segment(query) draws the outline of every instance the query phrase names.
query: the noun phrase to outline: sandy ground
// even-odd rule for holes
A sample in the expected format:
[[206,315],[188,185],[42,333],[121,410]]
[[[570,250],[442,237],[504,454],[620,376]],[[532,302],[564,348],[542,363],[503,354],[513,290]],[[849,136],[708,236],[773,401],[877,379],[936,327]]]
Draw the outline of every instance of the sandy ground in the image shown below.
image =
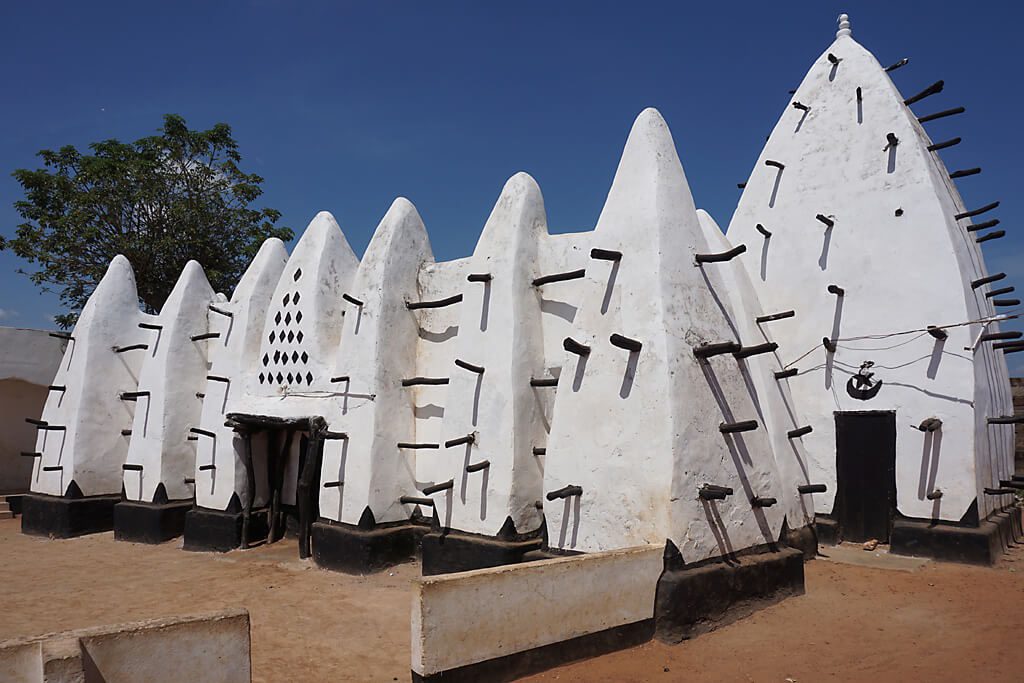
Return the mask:
[[[51,541],[21,535],[18,520],[0,520],[0,562],[4,567],[0,604],[0,639],[243,605],[251,614],[254,681],[409,681],[410,588],[419,568],[409,564],[369,577],[355,577],[324,571],[297,559],[294,541],[227,555],[182,552],[179,541],[153,547],[116,542],[109,533],[66,541]],[[928,562],[923,566],[881,562],[886,569],[818,560],[807,564],[807,594],[756,613],[749,618],[675,647],[655,643],[548,671],[528,680],[591,683],[637,681],[866,681],[1023,681],[1024,665],[1018,662],[1019,632],[1024,625],[1024,548],[1017,548],[994,570]]]

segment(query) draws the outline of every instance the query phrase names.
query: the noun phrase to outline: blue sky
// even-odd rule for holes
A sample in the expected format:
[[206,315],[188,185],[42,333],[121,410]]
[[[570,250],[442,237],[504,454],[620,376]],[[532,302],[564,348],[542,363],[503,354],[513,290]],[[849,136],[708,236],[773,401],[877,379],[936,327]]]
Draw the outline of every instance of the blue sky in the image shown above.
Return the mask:
[[[998,213],[1009,235],[985,247],[990,270],[1007,272],[1012,285],[1024,275],[1024,240],[1015,220],[1024,210],[1018,189],[1022,143],[1018,124],[1024,112],[1019,65],[1023,3],[761,2],[277,2],[8,2],[0,5],[0,234],[12,235],[19,219],[11,204],[21,195],[10,171],[36,165],[36,150],[114,137],[130,141],[156,130],[164,113],[181,113],[194,128],[227,121],[241,144],[246,169],[266,177],[264,203],[283,211],[283,223],[299,232],[318,210],[333,212],[358,254],[395,196],[411,198],[427,224],[437,259],[468,255],[505,179],[523,169],[535,177],[543,190],[552,232],[589,229],[596,221],[632,120],[647,105],[659,108],[673,132],[695,199],[725,226],[764,141],[813,59],[833,40],[838,13],[850,13],[855,37],[886,64],[908,56],[910,64],[892,75],[906,96],[944,78],[947,90],[914,107],[920,114],[963,104],[968,114],[927,125],[934,140],[963,136],[964,143],[941,153],[951,169],[982,165],[983,174],[959,182],[969,207],[1002,200]],[[0,325],[47,328],[60,308],[55,295],[43,295],[15,269],[24,264],[8,252],[0,252]],[[1008,357],[1024,372],[1024,353]]]

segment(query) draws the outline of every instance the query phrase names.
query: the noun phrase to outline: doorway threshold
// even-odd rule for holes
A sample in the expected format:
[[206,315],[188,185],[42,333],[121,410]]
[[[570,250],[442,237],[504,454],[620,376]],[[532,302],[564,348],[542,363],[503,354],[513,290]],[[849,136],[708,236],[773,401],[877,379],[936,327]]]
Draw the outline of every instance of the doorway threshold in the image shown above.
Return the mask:
[[915,572],[928,565],[933,561],[929,558],[913,557],[889,554],[889,545],[879,545],[873,550],[865,550],[863,544],[857,543],[844,543],[834,546],[819,547],[818,559],[841,564],[896,571]]

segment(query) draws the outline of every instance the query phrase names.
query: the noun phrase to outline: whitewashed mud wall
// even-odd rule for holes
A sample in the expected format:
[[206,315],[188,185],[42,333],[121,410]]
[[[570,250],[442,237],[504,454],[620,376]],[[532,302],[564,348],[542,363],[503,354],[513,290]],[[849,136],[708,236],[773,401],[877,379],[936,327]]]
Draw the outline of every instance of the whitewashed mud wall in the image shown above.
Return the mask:
[[415,404],[412,388],[403,386],[403,380],[416,376],[418,328],[415,312],[406,305],[419,299],[418,276],[422,264],[434,261],[425,228],[413,204],[401,197],[394,202],[378,226],[346,294],[360,302],[346,313],[334,367],[336,382],[345,393],[332,400],[340,403],[340,416],[329,423],[330,430],[346,434],[347,438],[325,441],[321,478],[320,511],[322,517],[351,524],[363,522],[390,522],[408,519],[412,511],[400,503],[401,497],[415,491],[415,452],[397,444],[414,440]]
[[124,464],[130,439],[121,432],[131,428],[135,402],[121,400],[121,393],[136,390],[148,335],[138,327],[144,316],[139,309],[134,275],[127,258],[116,256],[85,306],[70,339],[52,385],[64,388],[50,392],[44,407],[36,443],[37,456],[31,482],[31,492],[57,496],[65,495],[73,483],[81,495],[89,496],[120,493]]
[[147,345],[136,391],[122,394],[122,400],[135,400],[136,406],[123,477],[126,500],[149,502],[167,502],[154,499],[159,485],[163,484],[165,496],[172,501],[192,498],[192,487],[184,482],[191,477],[195,466],[195,446],[188,438],[192,427],[199,421],[202,402],[199,395],[206,382],[207,366],[207,343],[216,339],[208,337],[207,315],[214,293],[200,265],[194,261],[188,261],[158,316],[146,316],[143,329],[147,334]]
[[[779,503],[785,512],[791,530],[813,523],[815,508],[809,494],[800,494],[799,487],[815,483],[810,480],[807,463],[808,455],[803,441],[808,425],[789,388],[789,379],[785,376],[781,360],[786,354],[775,348],[772,352],[753,355],[739,361],[745,382],[754,402],[759,422],[764,425],[771,439],[780,485]],[[796,317],[787,317],[791,309],[767,311],[763,310],[743,263],[753,257],[748,249],[742,256],[727,263],[715,264],[704,269],[713,293],[727,315],[734,333],[748,345],[776,344],[775,326],[791,324]],[[700,224],[710,250],[716,253],[728,252],[738,246],[730,243],[712,217],[706,211],[698,210]],[[747,490],[748,498],[754,493]]]
[[[998,332],[998,322],[946,327],[947,338],[938,340],[924,331],[927,326],[947,326],[994,317],[998,312],[986,292],[1001,285],[971,286],[987,274],[971,218],[956,219],[967,210],[929,137],[878,61],[852,38],[845,20],[834,43],[815,61],[773,131],[749,179],[728,230],[729,241],[749,247],[743,259],[767,313],[795,308],[796,318],[772,323],[769,332],[781,346],[779,357],[800,372],[788,381],[793,397],[815,431],[803,437],[807,449],[810,479],[829,485],[817,504],[826,511],[831,510],[836,487],[834,411],[895,410],[897,419],[897,508],[904,516],[959,521],[976,498],[981,516],[1011,500],[982,493],[1012,473],[1012,425],[987,425],[986,417],[1013,415],[1005,361],[987,342],[974,346],[981,332]],[[864,361],[874,361],[875,378],[884,382],[876,398],[864,401],[853,398],[845,387]],[[912,428],[930,417],[943,421],[939,433],[924,433]],[[913,106],[925,112],[943,107],[931,98]],[[836,342],[836,352],[826,351],[823,337]],[[942,498],[926,498],[937,489]]]
[[[259,367],[264,328],[272,296],[287,262],[288,256],[284,243],[274,237],[263,244],[237,285],[230,300],[211,303],[207,314],[209,331],[220,335],[208,342],[209,372],[203,394],[201,418],[191,437],[197,445],[195,480],[195,499],[198,506],[218,510],[226,510],[234,494],[241,500],[248,492],[247,476],[242,458],[243,445],[232,429],[224,425],[228,399],[232,394],[244,392],[253,369]],[[254,436],[254,449],[260,448],[264,442],[262,436]]]
[[[781,506],[759,507],[750,498],[783,498],[765,425],[758,421],[754,430],[724,434],[730,424],[758,419],[739,359],[730,354],[698,359],[694,349],[705,344],[749,343],[737,337],[703,273],[721,264],[696,265],[696,255],[709,251],[673,141],[663,118],[651,108],[639,116],[630,134],[604,208],[593,234],[591,258],[580,291],[573,340],[564,342],[565,357],[555,401],[544,474],[545,508],[550,546],[562,550],[594,551],[674,541],[688,563],[779,540],[784,513]],[[699,494],[708,486],[734,490],[722,501]]]

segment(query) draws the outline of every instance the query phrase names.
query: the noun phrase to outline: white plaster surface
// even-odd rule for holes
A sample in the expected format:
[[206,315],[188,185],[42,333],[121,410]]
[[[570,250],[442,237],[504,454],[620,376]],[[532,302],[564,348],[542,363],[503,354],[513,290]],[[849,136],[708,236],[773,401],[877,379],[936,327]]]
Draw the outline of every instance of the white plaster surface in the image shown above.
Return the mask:
[[[819,509],[831,510],[836,487],[834,411],[895,410],[897,422],[897,506],[902,515],[958,521],[977,497],[982,515],[1011,499],[986,496],[980,491],[1012,473],[1012,426],[987,426],[987,416],[1012,414],[1006,363],[988,344],[968,352],[983,325],[951,327],[943,343],[922,331],[926,326],[963,323],[996,314],[984,293],[1002,283],[972,290],[969,282],[986,274],[981,251],[965,227],[971,220],[956,221],[952,216],[966,209],[937,152],[926,151],[931,141],[875,58],[850,36],[847,26],[813,65],[792,99],[811,108],[806,113],[788,105],[757,161],[728,230],[730,241],[749,245],[744,261],[766,311],[796,309],[797,318],[770,324],[784,362],[801,370],[789,383],[794,398],[815,430],[803,438],[809,457],[809,478],[829,488],[818,496]],[[875,361],[875,377],[885,382],[879,394],[869,401],[855,400],[844,390],[849,377],[867,360]],[[911,428],[930,416],[943,420],[942,429],[932,436]],[[924,113],[943,108],[939,96],[914,106]],[[839,338],[837,353],[825,353],[822,337]],[[814,218],[818,213],[835,217],[832,230]],[[846,290],[841,300],[826,290],[831,283]],[[926,494],[937,488],[944,492],[940,500],[927,501]],[[754,227],[761,222],[773,235],[764,239]],[[887,144],[889,132],[899,138],[897,147]],[[782,172],[764,162],[770,160],[786,165]],[[836,67],[826,59],[829,52],[841,60]],[[884,335],[907,330],[920,331],[893,337]]]
[[[698,364],[692,349],[702,343],[739,341],[694,258],[709,251],[671,135],[659,113],[648,108],[633,126],[591,245],[624,253],[618,267],[604,260],[589,265],[575,323],[575,339],[593,349],[585,358],[566,352],[555,403],[544,473],[545,493],[570,485],[582,486],[583,495],[543,502],[552,547],[589,552],[674,540],[688,563],[778,539],[783,516],[781,508],[752,508],[747,493],[766,496],[776,488],[769,440],[763,424],[755,431],[723,436],[719,423],[758,418],[739,364],[729,354]],[[723,501],[700,501],[697,491],[705,484],[733,487],[735,494]],[[611,345],[609,339],[615,333],[643,342],[638,354]]]
[[103,626],[0,642],[0,681],[15,683],[80,683],[84,681],[101,680],[107,683],[133,683],[169,680],[174,680],[216,683],[249,683],[251,679],[249,616],[245,610],[225,610],[205,615],[164,618],[113,626]]
[[[244,500],[248,490],[247,477],[242,460],[242,443],[225,424],[225,412],[229,396],[244,391],[254,368],[259,366],[264,326],[272,296],[287,262],[288,254],[283,242],[273,237],[265,241],[235,288],[230,300],[214,302],[216,308],[232,315],[226,316],[212,310],[208,311],[208,329],[222,334],[219,338],[207,343],[210,376],[227,378],[230,382],[208,381],[205,386],[199,427],[216,435],[212,438],[196,434],[197,453],[195,477],[196,504],[202,507],[223,510],[228,506],[232,493],[238,492],[240,500]],[[201,464],[214,464],[216,469],[199,471]],[[254,437],[255,449],[262,445],[263,437]]]
[[147,330],[149,347],[144,353],[137,391],[149,391],[149,396],[140,396],[137,400],[126,464],[142,465],[142,471],[128,470],[123,473],[125,495],[128,500],[151,502],[159,484],[163,483],[168,497],[171,501],[192,498],[192,486],[185,484],[184,479],[192,476],[195,466],[195,445],[188,438],[190,428],[199,421],[202,400],[196,395],[206,384],[208,355],[207,346],[217,340],[192,341],[191,337],[207,333],[207,315],[214,293],[200,265],[195,261],[188,261],[158,316],[151,321],[161,329]]
[[[540,499],[542,470],[531,449],[541,438],[540,406],[529,384],[530,376],[543,374],[543,350],[540,300],[531,282],[536,276],[539,237],[546,232],[546,219],[540,189],[529,175],[520,172],[506,183],[480,237],[471,261],[470,272],[491,274],[491,282],[465,284],[456,354],[459,359],[484,369],[482,375],[452,364],[445,406],[442,442],[473,434],[474,443],[439,449],[418,471],[429,479],[426,483],[453,481],[454,487],[433,496],[441,524],[465,531],[495,535],[509,516],[520,533],[538,529],[541,519],[535,504]],[[466,472],[466,466],[486,460],[491,466],[476,472]]]
[[653,618],[656,586],[663,567],[663,547],[640,547],[422,578],[415,585],[412,613],[412,670],[424,676]]
[[[66,391],[49,393],[41,419],[55,426],[65,426],[65,431],[39,431],[35,450],[43,455],[36,459],[31,486],[33,492],[62,496],[73,479],[85,495],[117,494],[121,490],[122,467],[127,453],[128,441],[120,432],[132,425],[134,403],[120,400],[120,392],[135,391],[145,350],[114,353],[113,348],[147,342],[146,336],[137,326],[144,318],[139,309],[134,274],[126,257],[117,255],[83,309],[52,384],[66,387]],[[63,468],[55,471],[43,471],[43,466]]]
[[415,401],[413,389],[401,386],[402,379],[416,376],[418,329],[416,313],[408,309],[405,303],[419,301],[418,274],[423,263],[433,261],[426,230],[415,207],[407,199],[397,198],[379,224],[349,288],[349,293],[364,303],[343,319],[340,345],[334,365],[334,375],[350,378],[338,385],[339,396],[331,400],[340,407],[340,415],[329,423],[331,431],[346,433],[348,439],[325,441],[321,483],[344,482],[341,486],[320,488],[320,515],[352,524],[358,523],[364,510],[369,507],[378,523],[408,519],[409,514],[398,498],[414,491],[415,452],[397,448],[399,442],[413,440]]

